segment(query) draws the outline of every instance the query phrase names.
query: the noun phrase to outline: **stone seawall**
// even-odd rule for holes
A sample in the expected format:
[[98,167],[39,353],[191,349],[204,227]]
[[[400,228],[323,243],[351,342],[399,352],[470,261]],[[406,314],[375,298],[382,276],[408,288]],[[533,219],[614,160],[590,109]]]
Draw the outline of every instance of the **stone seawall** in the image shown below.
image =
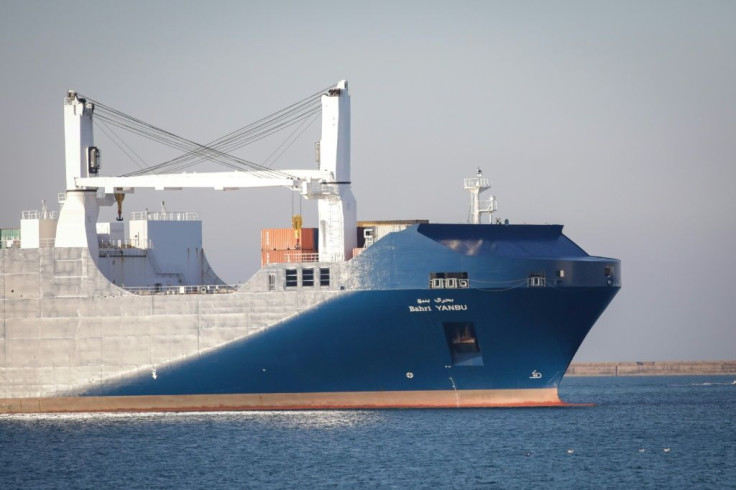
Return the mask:
[[620,362],[576,363],[572,363],[566,372],[566,376],[642,376],[663,375],[667,376],[680,375],[736,375],[736,359],[726,361],[654,361]]

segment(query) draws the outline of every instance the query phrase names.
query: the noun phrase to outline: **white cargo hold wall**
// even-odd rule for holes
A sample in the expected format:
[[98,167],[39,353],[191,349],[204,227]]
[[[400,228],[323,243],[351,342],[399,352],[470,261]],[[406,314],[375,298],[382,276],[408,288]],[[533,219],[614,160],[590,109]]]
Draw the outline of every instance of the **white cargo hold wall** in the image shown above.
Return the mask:
[[[176,275],[176,282],[187,284],[201,284],[203,280],[202,276],[206,267],[202,246],[202,224],[197,213],[168,212],[156,213],[149,213],[133,213],[133,218],[129,222],[129,240],[133,247],[141,249],[147,249],[147,255],[153,269],[157,274]],[[125,275],[131,285],[136,273],[130,271]]]
[[44,213],[40,213],[37,211],[24,211],[22,217],[20,224],[21,248],[27,249],[30,248],[50,247],[54,246],[56,231],[58,222],[56,218],[52,218]]
[[124,241],[124,226],[123,222],[119,222],[99,222],[95,225],[99,242],[117,246],[121,246]]

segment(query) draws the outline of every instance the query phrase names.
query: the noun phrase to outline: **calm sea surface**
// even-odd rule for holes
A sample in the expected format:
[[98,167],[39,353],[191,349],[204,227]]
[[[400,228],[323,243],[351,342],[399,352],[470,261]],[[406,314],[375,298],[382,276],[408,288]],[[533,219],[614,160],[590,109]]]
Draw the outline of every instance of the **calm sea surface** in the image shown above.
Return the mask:
[[180,488],[184,487],[255,488],[431,488],[436,487],[459,488],[736,488],[736,385],[733,377],[650,377],[642,378],[566,378],[560,389],[565,401],[597,403],[594,407],[511,409],[404,410],[155,414],[97,414],[0,416],[0,488]]

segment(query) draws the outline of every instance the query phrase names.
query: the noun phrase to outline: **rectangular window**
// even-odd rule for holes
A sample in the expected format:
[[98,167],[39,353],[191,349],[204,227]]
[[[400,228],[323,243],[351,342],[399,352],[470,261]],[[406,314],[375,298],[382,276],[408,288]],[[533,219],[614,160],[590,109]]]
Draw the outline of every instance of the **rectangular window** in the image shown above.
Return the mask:
[[319,269],[320,277],[320,286],[329,286],[330,284],[330,269],[328,268],[321,268]]
[[271,272],[268,276],[268,290],[270,291],[274,291],[275,289],[276,279],[276,275],[272,273]]
[[528,281],[528,287],[545,287],[546,285],[546,278],[542,275],[537,274],[533,274],[529,276]]
[[295,269],[286,269],[285,274],[285,287],[289,288],[298,286],[298,271]]
[[463,289],[469,287],[468,272],[434,272],[430,274],[430,289],[438,289],[451,288],[449,289],[459,288]]
[[306,287],[310,287],[314,286],[314,269],[309,268],[311,269],[303,269],[302,272],[302,286]]
[[445,322],[443,325],[445,334],[453,365],[460,366],[483,366],[483,360],[475,330],[472,322]]

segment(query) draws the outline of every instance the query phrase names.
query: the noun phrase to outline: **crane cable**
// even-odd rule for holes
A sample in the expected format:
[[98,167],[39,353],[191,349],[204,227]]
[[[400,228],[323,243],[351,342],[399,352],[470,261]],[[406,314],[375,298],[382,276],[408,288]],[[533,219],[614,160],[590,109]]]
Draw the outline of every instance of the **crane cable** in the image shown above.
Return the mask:
[[[263,177],[289,177],[286,173],[231,155],[227,153],[252,143],[294,125],[299,124],[287,139],[287,143],[297,132],[301,134],[316,118],[321,109],[320,98],[330,86],[272,114],[229,133],[205,145],[181,137],[117,110],[88,97],[86,99],[95,104],[95,115],[99,119],[98,128],[102,123],[111,131],[110,125],[133,133],[148,139],[185,152],[176,158],[154,165],[139,169],[123,176],[178,172],[204,160],[208,160],[236,170],[258,170]],[[270,155],[269,160],[284,146],[285,142]],[[136,154],[141,162],[145,165],[142,159]]]

